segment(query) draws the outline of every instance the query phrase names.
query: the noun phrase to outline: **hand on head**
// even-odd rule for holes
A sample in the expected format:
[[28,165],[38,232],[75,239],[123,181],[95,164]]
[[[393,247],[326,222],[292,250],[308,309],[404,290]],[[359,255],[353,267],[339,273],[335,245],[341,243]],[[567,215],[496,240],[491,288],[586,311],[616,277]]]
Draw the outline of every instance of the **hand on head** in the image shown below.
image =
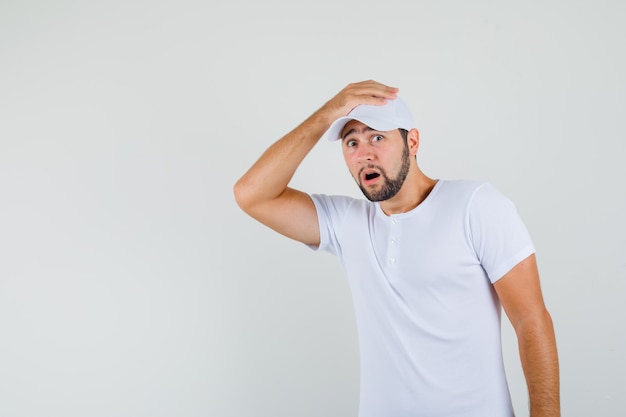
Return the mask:
[[391,87],[372,80],[355,83],[349,84],[323,106],[321,110],[327,112],[330,119],[333,120],[345,116],[358,105],[366,104],[371,105],[382,105],[386,104],[388,100],[396,99],[399,89],[395,87]]

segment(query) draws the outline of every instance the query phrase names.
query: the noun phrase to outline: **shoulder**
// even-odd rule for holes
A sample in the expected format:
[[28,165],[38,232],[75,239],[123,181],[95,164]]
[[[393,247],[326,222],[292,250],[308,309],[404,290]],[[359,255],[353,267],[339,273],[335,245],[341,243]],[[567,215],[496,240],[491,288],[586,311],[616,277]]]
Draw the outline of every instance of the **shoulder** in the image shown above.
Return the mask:
[[472,200],[476,198],[506,198],[503,193],[498,190],[494,185],[487,181],[479,180],[440,180],[441,184],[442,193],[449,196],[462,197],[464,196]]
[[491,184],[485,181],[479,180],[468,180],[461,179],[457,180],[439,180],[443,183],[442,186],[446,188],[449,192],[462,193],[472,193],[482,188],[491,186]]
[[320,215],[324,213],[335,216],[350,212],[368,212],[371,210],[375,209],[374,203],[366,200],[343,195],[311,194],[311,197]]
[[440,180],[437,189],[437,198],[443,200],[447,203],[461,204],[465,205],[470,204],[477,194],[482,193],[483,189],[492,187],[488,182],[476,180]]
[[331,205],[339,207],[350,207],[348,206],[363,204],[365,201],[358,199],[348,196],[342,195],[313,194],[311,194],[311,198],[312,198],[314,202],[326,205]]

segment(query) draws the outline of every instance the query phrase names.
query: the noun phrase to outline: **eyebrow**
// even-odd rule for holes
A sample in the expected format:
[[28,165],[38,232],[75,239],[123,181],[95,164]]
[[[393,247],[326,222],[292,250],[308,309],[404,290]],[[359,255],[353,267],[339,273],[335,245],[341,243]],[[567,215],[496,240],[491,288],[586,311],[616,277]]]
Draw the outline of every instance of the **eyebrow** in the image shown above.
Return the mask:
[[[351,134],[357,132],[357,128],[353,128],[349,130],[340,138],[343,140]],[[374,131],[376,130],[369,127],[370,126],[366,126],[361,129],[363,131]]]

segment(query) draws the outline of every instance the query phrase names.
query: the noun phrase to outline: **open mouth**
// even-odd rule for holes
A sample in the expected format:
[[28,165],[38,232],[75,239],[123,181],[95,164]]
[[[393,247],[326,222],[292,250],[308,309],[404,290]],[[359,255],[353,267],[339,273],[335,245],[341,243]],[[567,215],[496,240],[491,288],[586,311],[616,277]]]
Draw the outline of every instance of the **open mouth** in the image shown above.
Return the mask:
[[361,177],[364,184],[372,184],[376,182],[381,175],[381,173],[376,170],[371,169],[367,169],[362,172]]

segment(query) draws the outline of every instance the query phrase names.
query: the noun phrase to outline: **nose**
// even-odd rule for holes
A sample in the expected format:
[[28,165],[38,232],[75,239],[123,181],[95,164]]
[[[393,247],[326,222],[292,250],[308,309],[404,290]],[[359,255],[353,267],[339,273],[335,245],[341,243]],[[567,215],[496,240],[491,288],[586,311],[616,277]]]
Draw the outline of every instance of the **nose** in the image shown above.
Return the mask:
[[358,147],[357,156],[357,160],[361,162],[362,161],[372,161],[374,158],[373,150],[370,144],[364,143],[366,144],[362,144]]

